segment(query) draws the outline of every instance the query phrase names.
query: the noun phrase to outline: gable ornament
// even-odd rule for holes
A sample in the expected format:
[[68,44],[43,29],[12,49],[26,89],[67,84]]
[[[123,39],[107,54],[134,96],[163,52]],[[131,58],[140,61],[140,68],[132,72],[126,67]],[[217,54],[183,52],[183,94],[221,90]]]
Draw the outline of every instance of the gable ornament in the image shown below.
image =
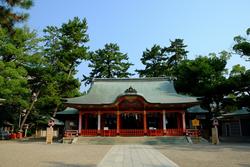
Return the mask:
[[128,94],[126,93],[131,94],[129,93],[136,94],[137,92],[135,88],[134,90],[134,88],[130,86],[129,88],[124,91],[124,93]]

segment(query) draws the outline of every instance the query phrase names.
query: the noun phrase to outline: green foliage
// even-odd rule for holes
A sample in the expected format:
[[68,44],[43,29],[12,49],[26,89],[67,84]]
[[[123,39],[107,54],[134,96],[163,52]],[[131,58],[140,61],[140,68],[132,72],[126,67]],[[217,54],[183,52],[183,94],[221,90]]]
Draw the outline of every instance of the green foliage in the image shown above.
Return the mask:
[[210,54],[209,56],[200,56],[198,57],[194,60],[188,60],[184,61],[180,64],[178,66],[176,70],[176,78],[177,76],[176,86],[177,90],[181,92],[190,94],[196,96],[204,96],[212,93],[213,91],[216,87],[224,82],[226,78],[224,77],[225,71],[226,73],[225,67],[227,62],[222,56],[218,57],[214,54]]
[[[57,112],[50,109],[57,108],[62,104],[61,99],[63,97],[73,97],[79,95],[80,82],[73,76],[77,73],[76,68],[87,56],[87,48],[85,44],[88,40],[86,19],[80,20],[78,17],[63,24],[61,27],[49,26],[44,30],[45,34],[43,41],[44,47],[41,42],[41,39],[37,38],[35,32],[31,32],[27,27],[21,28],[15,28],[14,24],[24,21],[27,17],[26,14],[14,12],[19,8],[24,9],[28,9],[32,4],[32,0],[23,0],[7,1],[2,0],[0,8],[0,93],[0,97],[6,99],[5,103],[2,107],[11,118],[12,116],[11,122],[17,123],[19,113],[24,109],[27,111],[25,115],[22,119],[21,128],[26,121],[42,121],[45,119],[41,119],[41,115],[47,116]],[[35,92],[37,96],[37,100],[32,99]]]
[[24,21],[28,18],[28,14],[26,13],[21,13],[16,11],[20,11],[20,9],[28,9],[32,6],[33,2],[32,0],[0,0],[0,5],[1,3],[0,10],[0,28],[5,28],[11,33],[12,33],[14,29],[13,28],[15,24],[15,23],[19,23]]
[[[238,75],[230,75],[225,86],[228,87],[231,92],[235,98],[235,106],[236,104],[239,108],[243,107],[241,106],[250,107],[249,100],[250,102],[250,70],[245,70],[247,71],[239,71],[241,72],[236,74]],[[232,72],[234,70],[233,68]]]
[[146,49],[143,53],[141,60],[142,64],[145,65],[145,69],[141,70],[136,70],[136,71],[140,76],[141,77],[154,77],[169,76],[173,76],[176,68],[178,64],[182,61],[186,59],[188,51],[184,49],[188,46],[183,44],[183,39],[175,39],[174,41],[170,41],[170,44],[171,43],[169,47],[162,47],[158,45],[154,45],[151,49]]
[[27,101],[29,93],[28,85],[26,77],[27,77],[27,72],[24,67],[19,67],[13,62],[6,62],[0,61],[0,97],[5,98],[8,105],[19,106],[25,109],[28,105],[28,101]]
[[189,52],[184,49],[188,46],[184,44],[184,40],[182,39],[176,39],[173,41],[170,40],[171,44],[169,47],[164,48],[164,52],[166,52],[167,53],[169,58],[168,61],[168,65],[172,66],[174,69],[178,64],[178,63],[182,61],[183,60],[187,59],[187,53]]
[[168,58],[165,54],[162,48],[158,45],[154,45],[151,49],[146,49],[146,51],[144,51],[141,60],[142,64],[145,65],[145,69],[141,70],[136,70],[140,77],[155,77],[166,76],[168,72],[167,70],[168,68],[167,62]]
[[[33,93],[36,92],[39,87],[34,81],[33,83],[34,77],[31,72],[34,71],[38,72],[38,67],[41,66],[42,58],[39,52],[40,48],[38,44],[40,40],[36,37],[36,33],[31,31],[26,27],[22,28],[13,28],[13,31],[11,35],[9,33],[6,29],[0,27],[0,60],[1,64],[0,81],[0,97],[7,99],[3,107],[7,115],[9,115],[11,122],[15,123],[17,124],[20,112],[25,109],[30,112],[29,107],[31,110],[31,98]],[[28,116],[29,113],[25,114]]]
[[15,61],[15,62],[23,65],[23,64],[34,60],[31,59],[35,58],[32,56],[36,56],[36,53],[39,48],[37,44],[39,43],[39,39],[36,36],[36,34],[33,30],[32,32],[26,27],[22,28],[17,28],[13,29],[16,31],[10,36],[7,30],[2,28],[0,28],[0,60],[2,60],[6,62]]
[[84,46],[89,40],[87,33],[86,35],[87,28],[87,24],[86,19],[81,20],[77,17],[76,16],[73,20],[69,20],[68,23],[64,23],[60,28],[53,26],[49,26],[44,30],[45,34],[44,40],[46,44],[45,45],[45,56],[50,63],[58,69],[57,69],[67,73],[70,75],[76,73],[76,66],[80,64],[82,60],[86,59],[87,51],[88,47]]
[[250,59],[250,41],[248,37],[250,34],[250,27],[248,30],[247,28],[247,32],[246,30],[247,37],[238,36],[234,37],[235,45],[233,46],[233,50],[238,54],[242,56],[247,58],[248,62]]
[[39,41],[36,37],[35,32],[30,32],[28,28],[15,28],[15,31],[11,37],[6,30],[0,27],[0,62],[1,60],[0,67],[0,83],[1,87],[0,96],[7,99],[6,103],[10,104],[20,106],[24,108],[28,106],[28,99],[27,97],[30,93],[30,87],[28,83],[28,69],[35,60],[33,59],[37,59],[37,53],[33,53],[38,49],[37,45]]
[[[238,105],[243,106],[248,106],[249,108],[250,96],[250,70],[246,70],[245,67],[242,67],[239,65],[233,67],[229,80],[233,88],[233,92],[237,97],[237,99]],[[235,52],[243,57],[245,57],[247,61],[250,61],[250,42],[249,37],[250,33],[250,29],[249,27],[246,31],[246,37],[238,36],[237,36],[234,38],[235,44],[233,47],[233,49]]]
[[61,97],[74,97],[80,95],[79,91],[80,85],[80,80],[73,78],[77,71],[76,68],[82,61],[86,59],[88,54],[87,52],[88,48],[84,45],[89,41],[88,35],[86,34],[87,30],[87,24],[86,19],[80,20],[77,16],[74,19],[62,24],[61,27],[49,26],[44,30],[45,34],[44,39],[45,45],[43,53],[46,61],[45,68],[43,71],[44,75],[40,75],[44,77],[39,79],[45,82],[46,87],[43,87],[41,93],[42,97],[38,102],[39,107],[45,110],[49,110],[54,109],[54,114],[62,104]]
[[242,65],[238,64],[233,66],[231,71],[230,74],[231,78],[233,76],[244,74],[246,71],[246,67],[244,66],[240,66]]
[[224,96],[231,92],[230,86],[225,86],[227,82],[225,75],[227,72],[226,65],[228,60],[231,55],[226,52],[221,52],[220,56],[216,56],[216,54],[211,54],[208,56],[200,56],[193,60],[186,60],[181,62],[177,67],[175,73],[177,79],[175,83],[176,90],[182,93],[200,97],[202,97],[203,105],[207,109],[211,110],[209,104],[214,103],[216,104],[216,111],[220,111],[218,110],[222,108],[221,103],[223,102]]
[[128,61],[128,55],[121,52],[120,53],[120,49],[117,44],[109,43],[111,44],[106,44],[104,48],[103,49],[99,49],[94,52],[91,52],[89,56],[89,60],[90,62],[88,66],[92,69],[89,76],[88,77],[84,75],[83,77],[84,77],[83,81],[85,81],[85,85],[87,85],[91,83],[93,78],[125,78],[131,76],[132,74],[128,72],[129,67],[133,64]]

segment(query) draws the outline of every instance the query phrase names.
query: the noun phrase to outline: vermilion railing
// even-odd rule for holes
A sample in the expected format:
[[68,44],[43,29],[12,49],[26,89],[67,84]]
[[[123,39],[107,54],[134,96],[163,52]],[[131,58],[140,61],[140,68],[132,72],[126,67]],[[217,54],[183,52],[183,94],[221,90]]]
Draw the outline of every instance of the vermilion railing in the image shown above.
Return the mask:
[[194,136],[200,136],[201,134],[200,135],[200,130],[198,129],[186,129],[186,135],[189,136],[193,137]]
[[98,134],[98,130],[92,129],[84,129],[86,130],[81,130],[81,136],[97,136]]
[[183,129],[166,129],[166,131],[165,135],[168,136],[182,136],[183,134]]
[[148,134],[147,132],[148,136],[164,136],[164,132],[163,129],[157,129],[155,130],[148,130]]
[[[119,134],[117,134],[117,130],[116,129],[106,130],[100,130],[100,131],[93,129],[84,129],[86,130],[81,130],[81,136],[99,136],[97,135],[106,136],[118,136],[116,135],[125,136],[144,136],[144,130],[142,129],[120,129]],[[157,129],[155,130],[147,130],[147,135],[150,136],[180,136],[184,135],[183,133],[183,129],[166,129],[165,131],[162,129]],[[187,134],[188,133],[193,136],[194,135],[199,134],[199,132],[191,130],[187,130]]]
[[78,130],[67,130],[64,132],[64,136],[67,137],[77,136],[78,134]]
[[101,130],[101,136],[117,136],[117,130],[116,129],[113,129],[109,130]]
[[142,129],[120,129],[120,136],[144,136],[144,130]]

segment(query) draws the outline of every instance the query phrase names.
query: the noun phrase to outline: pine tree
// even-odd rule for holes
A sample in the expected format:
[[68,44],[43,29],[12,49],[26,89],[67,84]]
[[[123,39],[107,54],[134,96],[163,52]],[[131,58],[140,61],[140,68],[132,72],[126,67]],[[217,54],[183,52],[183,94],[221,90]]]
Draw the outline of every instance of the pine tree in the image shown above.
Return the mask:
[[168,47],[162,47],[158,45],[154,45],[151,49],[146,49],[143,53],[141,60],[142,64],[145,65],[145,69],[139,70],[137,68],[136,72],[141,76],[139,77],[155,77],[170,76],[174,76],[175,69],[178,64],[182,61],[185,60],[188,52],[184,49],[187,47],[183,42],[183,39],[175,39],[174,41],[170,41],[171,45]]
[[27,13],[23,13],[17,12],[16,8],[17,9],[28,9],[33,5],[33,1],[31,0],[0,0],[1,5],[0,6],[0,27],[5,28],[11,33],[12,33],[14,29],[13,28],[15,24],[15,23],[19,23],[24,21],[28,18],[28,14]]
[[144,51],[141,60],[142,64],[145,65],[145,69],[141,70],[136,70],[140,77],[155,77],[166,76],[167,74],[167,62],[168,58],[161,47],[159,45],[155,45],[150,49],[146,49],[146,51]]
[[131,76],[132,74],[128,72],[129,67],[133,64],[128,61],[128,55],[121,52],[120,53],[120,49],[118,45],[113,43],[109,43],[111,44],[106,44],[104,48],[103,49],[99,49],[94,52],[90,52],[89,60],[90,62],[88,66],[92,69],[89,76],[82,76],[84,77],[83,81],[85,81],[85,85],[87,85],[91,83],[93,78],[125,78]]
[[52,26],[48,26],[44,31],[45,35],[44,39],[45,43],[44,53],[47,64],[47,73],[51,75],[49,75],[43,80],[47,80],[48,86],[44,92],[43,101],[41,106],[49,108],[54,108],[53,116],[54,116],[59,106],[63,103],[59,100],[63,97],[73,97],[79,95],[80,81],[73,76],[77,73],[76,68],[81,62],[87,58],[88,52],[87,53],[88,48],[86,44],[89,40],[87,33],[87,23],[86,19],[80,20],[77,16],[73,20],[69,20],[67,23],[63,23],[61,27]]

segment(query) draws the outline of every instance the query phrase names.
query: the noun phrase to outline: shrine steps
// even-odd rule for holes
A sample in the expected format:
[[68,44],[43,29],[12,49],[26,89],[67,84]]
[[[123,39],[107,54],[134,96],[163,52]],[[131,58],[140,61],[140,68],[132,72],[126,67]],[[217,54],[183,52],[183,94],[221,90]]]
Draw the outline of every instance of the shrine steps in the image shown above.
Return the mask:
[[77,140],[76,144],[91,144],[96,145],[94,144],[101,145],[111,145],[136,144],[155,145],[162,145],[175,144],[184,145],[188,144],[188,142],[185,136],[172,136],[152,137],[148,136],[140,137],[118,137],[120,136],[114,137],[98,137],[100,136],[94,137],[84,137],[80,136],[82,137],[78,137],[78,142]]

